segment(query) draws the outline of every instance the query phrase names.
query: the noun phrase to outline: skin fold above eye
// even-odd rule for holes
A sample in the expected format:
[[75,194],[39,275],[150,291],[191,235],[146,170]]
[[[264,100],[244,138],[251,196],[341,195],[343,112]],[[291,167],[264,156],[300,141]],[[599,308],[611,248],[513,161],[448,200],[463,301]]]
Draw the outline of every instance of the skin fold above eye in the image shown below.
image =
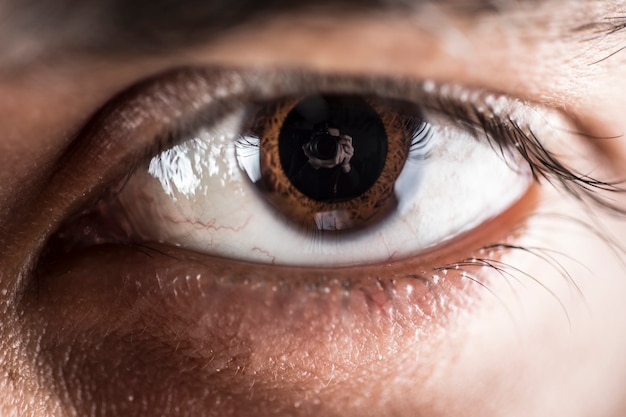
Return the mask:
[[[293,286],[303,272],[287,266],[277,272],[264,266],[249,280],[232,270],[232,263],[161,245],[134,247],[103,245],[29,274],[30,267],[48,237],[63,222],[136,164],[147,145],[160,131],[159,119],[177,106],[166,108],[156,95],[135,102],[121,118],[125,122],[148,120],[133,142],[115,135],[121,130],[104,129],[81,146],[68,146],[74,133],[95,110],[128,85],[180,63],[175,60],[121,74],[86,66],[82,77],[58,76],[56,85],[25,83],[13,106],[0,98],[7,123],[1,123],[5,183],[0,188],[4,201],[2,231],[2,335],[0,362],[0,410],[8,415],[394,415],[623,416],[624,356],[624,271],[618,255],[626,232],[622,216],[610,216],[596,205],[579,201],[548,180],[533,189],[532,205],[519,207],[488,225],[484,235],[463,239],[447,253],[406,264],[402,282],[379,281],[376,275],[388,276],[393,268],[383,265],[381,270],[346,269],[333,273],[339,279],[355,272],[361,283],[347,289],[340,285],[356,281],[307,276],[310,287]],[[464,40],[446,43],[461,46],[447,50],[427,36],[416,38],[414,29],[400,35],[400,28],[422,26],[355,21],[355,26],[385,34],[387,48],[370,42],[358,49],[346,23],[317,50],[284,56],[276,44],[306,35],[272,37],[264,27],[254,26],[256,36],[239,32],[218,48],[207,47],[184,62],[188,64],[238,62],[243,66],[317,68],[336,73],[373,72],[458,83],[504,93],[560,109],[575,129],[551,150],[566,155],[573,168],[609,182],[623,177],[623,142],[616,139],[624,130],[623,59],[619,54],[595,66],[589,64],[614,52],[614,36],[581,57],[580,49],[592,44],[541,34],[544,26],[529,18],[517,26],[493,14],[490,25],[467,24],[454,27]],[[545,2],[532,10],[554,18],[574,9],[573,21],[600,21],[612,13],[591,7],[602,2]],[[440,291],[411,290],[405,275],[428,268],[429,276],[438,275]],[[389,309],[389,290],[396,290],[395,300],[417,299],[414,310]],[[616,190],[594,193],[622,206],[624,197]],[[81,111],[64,110],[72,96],[83,96]],[[55,126],[41,151],[36,149],[48,126]],[[445,303],[453,293],[473,296]],[[469,285],[472,291],[450,284],[456,279]],[[5,79],[1,78],[2,91],[15,91]],[[310,36],[310,47],[320,36]],[[276,311],[284,314],[270,321]],[[471,279],[489,276],[489,281]]]

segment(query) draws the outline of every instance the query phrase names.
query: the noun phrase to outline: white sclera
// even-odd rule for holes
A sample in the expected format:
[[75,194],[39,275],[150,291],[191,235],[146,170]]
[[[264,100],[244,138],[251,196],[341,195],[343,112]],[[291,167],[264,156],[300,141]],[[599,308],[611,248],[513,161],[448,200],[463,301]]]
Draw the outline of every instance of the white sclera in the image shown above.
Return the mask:
[[134,236],[144,240],[162,242],[217,256],[257,262],[309,266],[332,266],[371,263],[412,256],[472,229],[501,213],[522,197],[532,181],[526,164],[503,159],[483,140],[479,140],[444,117],[427,115],[433,134],[426,159],[410,157],[395,185],[398,207],[386,219],[356,232],[346,235],[306,232],[290,223],[265,200],[244,170],[254,173],[255,155],[251,150],[250,163],[239,163],[234,149],[242,114],[234,114],[217,126],[153,158],[148,170],[135,173],[119,196]]

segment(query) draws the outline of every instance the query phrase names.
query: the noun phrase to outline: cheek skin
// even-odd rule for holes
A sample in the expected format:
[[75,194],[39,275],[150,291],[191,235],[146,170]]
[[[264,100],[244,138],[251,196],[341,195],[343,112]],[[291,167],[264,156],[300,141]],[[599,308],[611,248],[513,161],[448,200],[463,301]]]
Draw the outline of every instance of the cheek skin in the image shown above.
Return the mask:
[[[414,414],[415,410],[433,415],[449,415],[449,405],[436,402],[432,390],[445,387],[455,375],[456,358],[467,340],[465,329],[474,316],[461,313],[483,304],[484,288],[464,279],[453,269],[430,289],[406,275],[435,265],[450,264],[479,241],[490,241],[534,207],[533,197],[483,228],[483,233],[472,234],[445,255],[389,266],[340,269],[321,274],[295,268],[253,267],[228,260],[213,259],[163,247],[130,250],[126,247],[100,247],[86,252],[70,262],[53,265],[32,289],[34,305],[26,306],[24,318],[36,328],[64,329],[46,332],[40,340],[43,361],[53,368],[56,388],[67,392],[70,404],[86,412],[92,403],[103,404],[102,412],[138,413],[146,403],[153,413],[169,409],[168,403],[188,404],[181,413],[227,415],[347,415]],[[112,369],[117,384],[110,384]],[[167,391],[167,396],[154,394]]]
[[[153,383],[149,389],[164,390],[179,404],[185,404],[187,398],[193,399],[191,407],[210,408],[218,415],[230,415],[230,408],[238,415],[271,415],[275,411],[331,415],[369,391],[373,397],[377,392],[367,378],[375,376],[380,382],[396,378],[409,361],[399,346],[412,346],[417,349],[410,353],[424,358],[423,364],[408,371],[411,379],[426,380],[429,351],[436,342],[438,332],[425,326],[417,327],[412,320],[417,315],[390,304],[408,296],[399,284],[392,300],[374,285],[367,289],[364,281],[347,295],[344,287],[324,281],[317,287],[309,277],[306,287],[297,285],[303,277],[286,276],[278,280],[262,274],[258,268],[245,283],[218,269],[219,259],[204,267],[199,281],[195,274],[187,281],[178,260],[152,258],[150,262],[161,264],[157,278],[146,281],[149,271],[134,272],[123,265],[126,256],[130,265],[137,265],[137,256],[145,261],[145,254],[129,255],[127,250],[97,257],[103,265],[110,264],[109,255],[120,265],[122,281],[125,274],[140,275],[134,295],[128,284],[110,289],[113,279],[108,275],[108,283],[97,276],[92,281],[94,259],[88,258],[72,267],[72,272],[52,278],[50,289],[40,291],[38,320],[47,320],[50,328],[65,327],[64,334],[44,339],[50,363],[59,363],[55,353],[65,352],[64,346],[72,346],[72,366],[66,367],[64,378],[73,393],[80,392],[87,379],[97,383],[74,400],[78,402],[85,397],[96,397],[106,404],[119,403],[130,411],[137,406],[122,400],[130,392],[140,404],[146,400],[157,411],[166,406],[137,380],[137,375],[146,375]],[[107,385],[110,369],[118,370],[122,385]],[[55,305],[66,303],[73,306],[71,313]],[[420,299],[422,307],[431,303]]]
[[[468,295],[474,302],[449,315],[444,328],[425,324],[424,318],[387,303],[402,300],[402,292],[391,300],[372,289],[352,288],[349,298],[328,283],[308,289],[284,284],[290,278],[261,277],[258,268],[242,292],[241,280],[223,281],[229,274],[219,270],[219,259],[210,263],[215,279],[197,281],[195,274],[187,279],[174,250],[162,259],[152,253],[150,263],[160,263],[162,275],[153,280],[135,279],[148,273],[124,268],[125,256],[131,266],[140,264],[126,249],[86,257],[68,272],[63,268],[42,281],[38,290],[38,313],[29,319],[47,321],[49,329],[64,328],[63,333],[49,332],[41,339],[43,356],[63,378],[71,402],[81,409],[94,401],[110,412],[138,413],[147,404],[146,414],[167,410],[170,403],[187,404],[186,412],[198,415],[257,415],[283,413],[294,415],[405,415],[420,412],[434,416],[541,415],[556,402],[567,415],[585,415],[585,410],[609,416],[620,415],[622,375],[626,374],[626,364],[620,352],[626,341],[614,331],[619,328],[623,279],[610,274],[620,263],[588,229],[572,227],[566,220],[559,224],[533,216],[515,239],[515,243],[553,248],[564,255],[554,257],[581,289],[582,295],[551,265],[527,253],[507,252],[500,260],[530,275],[481,277],[487,288],[476,287]],[[539,210],[566,212],[584,218],[570,203],[549,192],[542,195]],[[93,271],[93,260],[98,259],[106,280]],[[609,297],[605,285],[617,292]],[[592,392],[595,386],[603,387],[602,392]],[[414,299],[422,307],[430,303]],[[573,401],[570,393],[581,393]]]
[[[52,279],[50,292],[40,291],[39,312],[55,329],[65,322],[65,332],[55,340],[45,336],[46,353],[64,352],[63,346],[72,346],[72,366],[66,367],[64,378],[71,387],[70,392],[80,392],[87,379],[95,382],[81,397],[96,397],[106,404],[118,403],[130,411],[146,400],[154,410],[164,410],[163,398],[153,398],[153,391],[167,391],[178,405],[190,400],[192,409],[207,408],[219,415],[229,415],[232,408],[236,415],[270,415],[277,411],[310,414],[336,415],[349,402],[357,400],[371,390],[370,400],[375,402],[376,389],[367,378],[374,377],[389,384],[407,364],[407,352],[398,351],[399,346],[415,346],[411,356],[418,354],[428,364],[429,348],[435,344],[437,332],[424,326],[418,329],[400,309],[390,305],[390,298],[375,288],[353,288],[346,297],[345,290],[327,282],[316,286],[298,287],[298,277],[288,276],[278,281],[257,271],[244,283],[224,279],[230,274],[216,271],[218,260],[203,268],[200,282],[193,276],[187,281],[178,261],[171,259],[156,259],[152,256],[151,262],[161,264],[159,278],[147,280],[148,271],[120,273],[138,275],[143,285],[134,294],[126,284],[111,292],[111,276],[105,284],[99,276],[93,280],[85,279],[93,270],[93,258],[72,266],[72,272]],[[74,299],[72,311],[50,322],[57,308],[45,302],[50,298],[56,305]],[[123,250],[110,253],[122,271],[133,269],[124,267],[124,256],[134,266],[138,260]],[[428,373],[423,364],[407,372],[411,379],[425,380]],[[121,385],[107,384],[110,369],[117,370]],[[149,390],[136,378],[141,374],[153,381]],[[407,296],[399,285],[393,303]],[[124,401],[126,395],[135,396],[136,404]],[[277,284],[296,278],[291,287]],[[50,363],[58,363],[58,358],[50,357]],[[99,260],[107,265],[107,256]],[[146,254],[138,254],[142,261]]]
[[[526,247],[546,247],[553,251],[540,253],[548,256],[547,261],[525,252],[513,252],[503,258],[507,264],[521,268],[528,274],[491,282],[488,287],[498,299],[491,303],[484,301],[480,308],[471,312],[453,367],[443,366],[436,370],[433,379],[447,380],[445,384],[436,386],[433,396],[442,401],[439,406],[454,415],[501,415],[514,416],[545,415],[546,410],[558,410],[559,415],[581,416],[586,415],[621,416],[626,409],[623,393],[626,371],[626,361],[623,354],[626,338],[623,331],[623,295],[626,290],[623,265],[606,241],[575,221],[598,221],[589,217],[587,210],[555,193],[547,192],[538,211],[570,214],[574,220],[538,215],[528,220],[527,231],[515,242]],[[626,229],[620,218],[610,221],[602,220],[603,226],[615,237],[626,237]],[[474,414],[463,407],[468,404],[475,404]],[[556,268],[563,268],[570,276],[565,276]],[[488,399],[479,404],[476,399]],[[623,240],[617,244],[622,248]]]

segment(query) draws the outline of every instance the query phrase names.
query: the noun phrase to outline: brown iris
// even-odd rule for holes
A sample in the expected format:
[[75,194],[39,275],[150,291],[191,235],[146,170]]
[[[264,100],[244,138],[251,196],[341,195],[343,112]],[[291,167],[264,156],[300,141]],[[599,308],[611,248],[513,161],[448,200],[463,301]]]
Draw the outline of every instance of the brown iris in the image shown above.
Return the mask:
[[[309,229],[326,230],[352,230],[362,228],[383,218],[396,204],[394,185],[406,162],[414,135],[423,123],[418,108],[413,104],[400,101],[350,95],[315,95],[304,97],[291,97],[263,104],[253,112],[246,134],[238,143],[238,160],[251,179],[271,204],[291,222]],[[244,163],[242,150],[251,147],[259,149],[253,157],[258,159],[255,164]],[[256,165],[256,173],[245,168]]]

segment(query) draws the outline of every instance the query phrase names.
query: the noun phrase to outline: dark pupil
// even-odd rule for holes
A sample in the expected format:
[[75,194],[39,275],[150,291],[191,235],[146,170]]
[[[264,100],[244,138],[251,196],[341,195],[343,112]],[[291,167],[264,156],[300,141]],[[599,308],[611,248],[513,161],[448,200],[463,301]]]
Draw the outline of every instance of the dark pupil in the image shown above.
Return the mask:
[[321,133],[313,135],[307,145],[310,150],[310,154],[317,158],[321,160],[330,160],[334,159],[337,154],[339,150],[338,138],[327,133]]
[[[297,189],[310,198],[318,201],[335,202],[345,201],[359,196],[369,189],[377,180],[384,166],[387,152],[387,137],[380,117],[363,98],[351,96],[311,96],[299,102],[288,115],[284,122],[279,135],[279,150],[281,164],[285,174]],[[351,146],[354,154],[349,158],[347,152]],[[347,144],[349,136],[351,140],[351,145]]]

